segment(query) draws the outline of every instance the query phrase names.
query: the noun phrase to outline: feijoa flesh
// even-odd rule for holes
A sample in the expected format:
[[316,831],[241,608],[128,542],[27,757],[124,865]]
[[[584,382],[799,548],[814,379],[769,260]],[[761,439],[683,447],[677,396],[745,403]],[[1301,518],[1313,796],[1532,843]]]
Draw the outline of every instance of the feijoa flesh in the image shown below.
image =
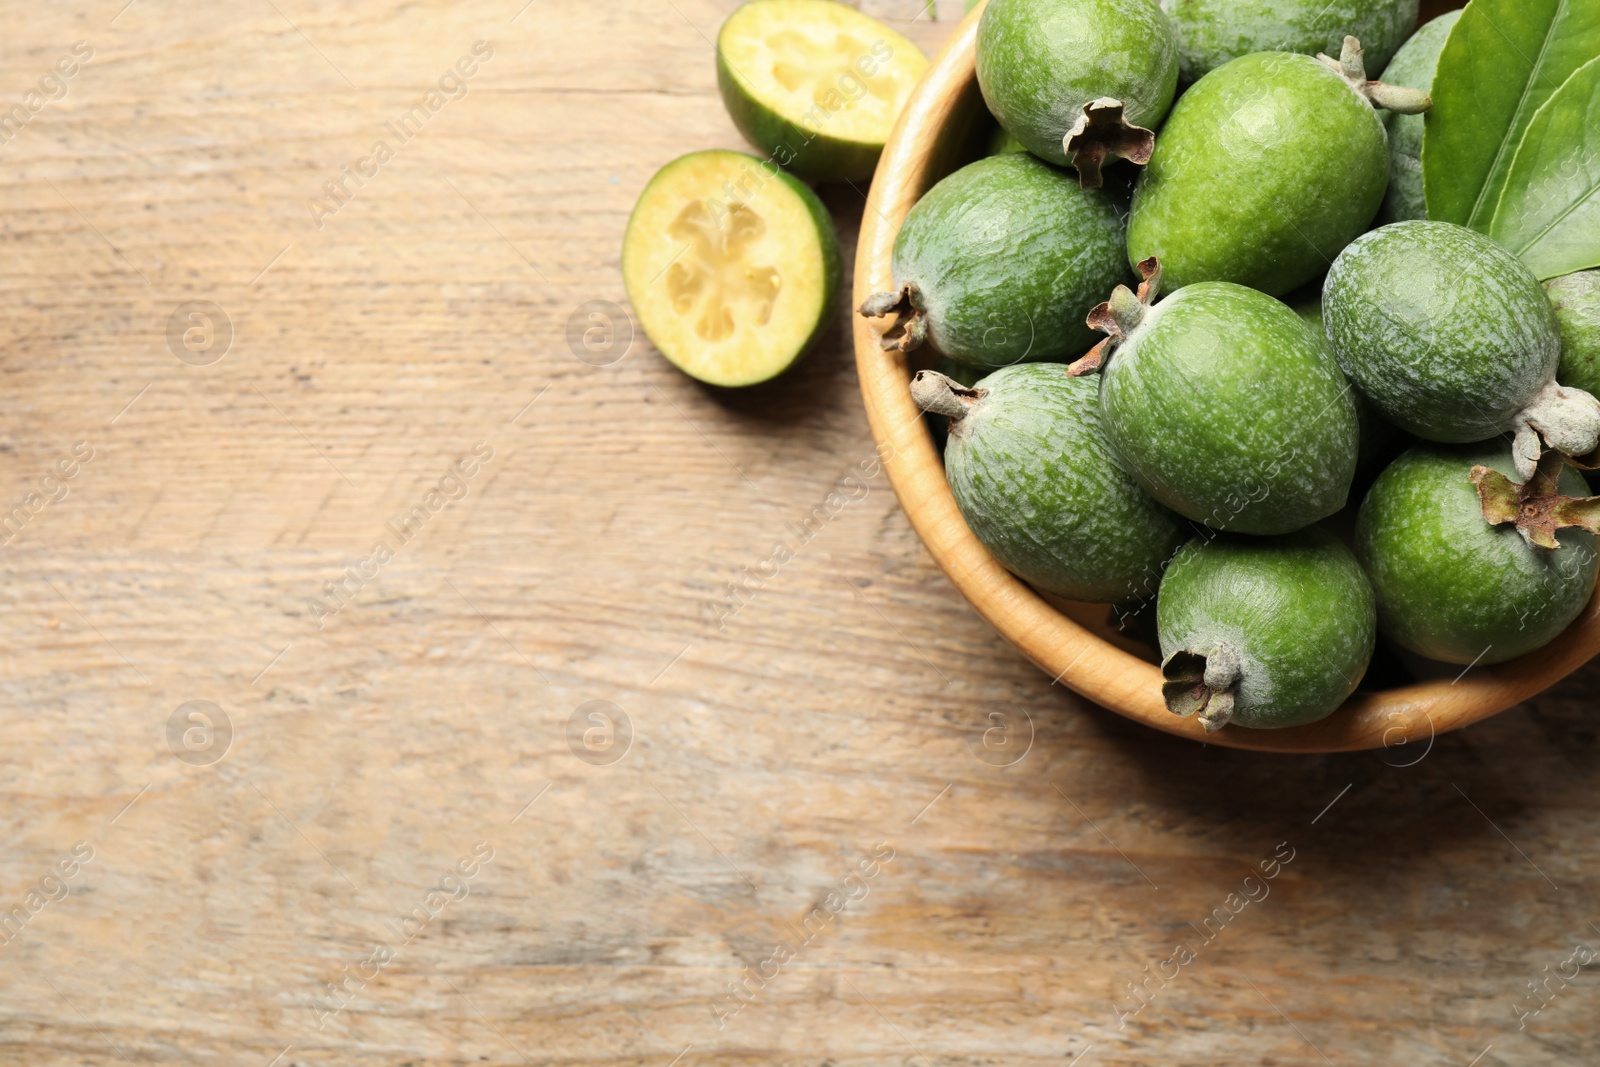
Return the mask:
[[1074,375],[1100,371],[1101,419],[1113,454],[1147,492],[1175,512],[1218,529],[1251,534],[1287,534],[1343,508],[1353,478],[1358,446],[1356,416],[1349,385],[1325,347],[1315,339],[1299,316],[1282,302],[1244,286],[1219,281],[1188,286],[1152,305],[1162,280],[1156,263],[1145,263],[1146,280],[1137,295],[1120,286],[1090,317],[1108,338],[1070,369]]
[[1076,601],[1107,602],[1145,598],[1155,594],[1164,565],[1191,531],[1188,525],[1148,496],[1113,461],[1105,444],[1093,381],[1068,377],[1060,364],[1032,363],[998,369],[969,388],[933,371],[918,372],[912,383],[913,398],[926,410],[949,416],[951,421],[944,455],[948,479],[958,505],[975,535],[1004,566],[1038,588]]
[[979,23],[976,45],[977,76],[984,100],[1001,125],[1032,153],[1058,165],[1073,164],[1086,188],[1099,185],[1102,165],[1120,158],[1141,164],[1149,160],[1155,129],[1171,106],[1178,79],[1178,41],[1171,21],[1152,0],[990,0]]
[[1573,456],[1593,452],[1600,437],[1600,404],[1585,391],[1556,384],[1561,343],[1555,311],[1533,272],[1514,255],[1478,232],[1446,222],[1414,220],[1389,225],[1363,235],[1340,254],[1325,280],[1323,308],[1327,335],[1342,369],[1389,421],[1430,441],[1466,444],[1514,431],[1518,474],[1527,479],[1546,446]]
[[1158,257],[1174,289],[1204,281],[1232,281],[1275,296],[1290,292],[1322,271],[1337,253],[1368,227],[1383,199],[1390,169],[1387,139],[1375,107],[1421,110],[1430,103],[1425,94],[1366,81],[1359,42],[1349,37],[1340,61],[1281,52],[1258,53],[1233,60],[1201,78],[1179,99],[1136,186],[1128,229],[1129,261]]
[[975,161],[935,184],[912,209],[895,240],[891,268],[896,289],[870,298],[860,309],[865,316],[899,316],[884,336],[884,347],[910,351],[926,341],[946,357],[971,366],[992,368],[1029,360],[1059,359],[1080,354],[1094,342],[1083,316],[1114,286],[1129,276],[1122,254],[1124,232],[1119,200],[1105,190],[1085,190],[1066,172],[1025,153],[1008,153]]
[[716,46],[718,83],[728,113],[746,138],[780,165],[803,177],[824,181],[869,180],[896,118],[928,63],[917,46],[879,21],[834,0],[753,0],[739,7],[723,24]]
[[1194,538],[1181,549],[1168,568],[1160,588],[1156,610],[1167,708],[1178,715],[1196,715],[1209,732],[1229,723],[1250,728],[1282,728],[1314,722],[1334,712],[1358,685],[1373,654],[1376,630],[1374,594],[1354,555],[1336,538],[1317,526],[1279,537],[1253,538],[1225,534]]
[[666,358],[692,377],[717,386],[743,386],[765,381],[784,371],[809,348],[827,324],[842,277],[840,253],[828,213],[813,191],[769,161],[739,152],[715,150],[688,154],[664,166],[640,194],[623,237],[622,270],[628,295],[645,333]]
[[[1583,609],[1594,588],[1598,561],[1594,534],[1578,525],[1552,530],[1551,547],[1540,547],[1517,523],[1517,506],[1487,522],[1479,483],[1513,484],[1514,458],[1502,441],[1469,446],[1422,445],[1407,451],[1378,477],[1360,508],[1355,548],[1377,594],[1380,631],[1392,641],[1422,656],[1455,664],[1497,664],[1545,645],[1562,632]],[[1543,472],[1574,504],[1587,493],[1582,479],[1552,452]]]
[[[1389,137],[1391,165],[1389,185],[1380,217],[1385,223],[1427,218],[1421,167],[1421,154],[1425,119],[1423,115],[1388,112],[1383,118]],[[1418,29],[1405,43],[1383,71],[1381,78],[1385,83],[1429,92],[1433,81],[1440,53],[1449,34],[1462,12],[1456,9],[1438,17]]]
[[1232,60],[1248,54],[1273,51],[1311,54],[1339,52],[1345,35],[1354,35],[1364,43],[1370,65],[1377,70],[1389,61],[1416,23],[1418,0],[1161,0],[1161,5],[1174,20],[1180,41],[1180,65],[1183,78],[1191,81]]
[[1555,310],[1561,339],[1562,352],[1557,377],[1562,384],[1584,390],[1592,394],[1600,393],[1600,270],[1581,272],[1553,279],[1544,286]]

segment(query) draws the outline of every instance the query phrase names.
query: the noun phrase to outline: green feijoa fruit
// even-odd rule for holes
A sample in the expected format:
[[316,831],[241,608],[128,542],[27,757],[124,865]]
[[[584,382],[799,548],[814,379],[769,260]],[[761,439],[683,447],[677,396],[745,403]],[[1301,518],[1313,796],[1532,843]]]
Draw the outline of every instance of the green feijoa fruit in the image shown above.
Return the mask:
[[1219,529],[1252,534],[1286,534],[1332,514],[1344,506],[1354,473],[1358,445],[1356,416],[1350,388],[1331,356],[1290,308],[1270,296],[1234,283],[1203,283],[1181,289],[1151,306],[1160,284],[1160,267],[1141,263],[1147,279],[1137,296],[1122,286],[1091,313],[1091,321],[1109,337],[1069,370],[1073,375],[1101,372],[1101,416],[1112,452],[1148,493],[1180,514]]
[[1562,353],[1557,376],[1562,383],[1595,394],[1600,393],[1600,269],[1567,275],[1545,283],[1545,288],[1555,310],[1561,338]]
[[[1391,164],[1390,181],[1380,218],[1384,223],[1427,218],[1421,166],[1424,116],[1390,113],[1383,118],[1389,137]],[[1383,82],[1427,92],[1431,89],[1440,53],[1451,30],[1461,15],[1460,9],[1435,18],[1417,30],[1395,55],[1381,76]]]
[[1287,293],[1311,279],[1370,224],[1383,199],[1390,165],[1386,136],[1375,107],[1417,111],[1429,105],[1426,95],[1365,80],[1359,43],[1349,37],[1340,62],[1279,51],[1243,56],[1205,75],[1178,100],[1136,188],[1127,230],[1130,262],[1158,257],[1174,289],[1202,281],[1232,281],[1275,295]]
[[877,20],[834,0],[753,0],[737,8],[724,23],[717,40],[717,77],[723,101],[736,126],[751,143],[797,175],[823,181],[860,181],[869,179],[899,113],[928,63],[916,45]]
[[[1359,390],[1352,387],[1349,393],[1355,409],[1358,430],[1357,473],[1375,473],[1385,456],[1392,457],[1402,436],[1394,426],[1386,421],[1376,407]],[[1323,346],[1331,359],[1335,357],[1326,337],[1319,286],[1318,294],[1305,296],[1290,305],[1305,323],[1316,341]]]
[[785,370],[809,348],[828,322],[842,276],[840,253],[827,210],[809,188],[768,161],[738,152],[717,150],[692,153],[665,165],[644,189],[628,221],[622,252],[622,271],[627,292],[645,333],[666,358],[695,379],[717,386],[744,386],[768,380]]
[[999,122],[1033,154],[1057,164],[1073,164],[1085,186],[1098,186],[1101,167],[1107,160],[1126,159],[1141,164],[1149,160],[1155,129],[1171,106],[1178,78],[1178,41],[1171,21],[1152,0],[990,0],[978,27],[976,47],[977,76],[984,99]]
[[1370,64],[1375,70],[1388,62],[1416,22],[1419,0],[1161,0],[1161,6],[1173,18],[1180,40],[1180,62],[1183,79],[1192,81],[1238,57],[1259,52],[1338,53],[1345,35],[1354,35],[1364,43]]
[[1093,382],[1068,377],[1060,364],[1033,363],[998,369],[969,389],[936,372],[919,371],[911,385],[918,406],[951,418],[945,453],[946,472],[957,503],[976,536],[1004,566],[1037,588],[1077,601],[1108,602],[1153,596],[1165,563],[1190,532],[1189,526],[1153,500],[1113,463],[1104,441]]
[[[1406,452],[1377,478],[1361,507],[1356,536],[1357,552],[1377,593],[1380,631],[1398,644],[1422,656],[1457,664],[1496,664],[1535,649],[1555,638],[1582,610],[1595,586],[1597,559],[1594,535],[1582,529],[1561,529],[1553,535],[1554,548],[1540,547],[1511,522],[1493,525],[1485,519],[1485,500],[1474,483],[1476,467],[1495,473],[1479,481],[1506,483],[1514,468],[1512,453],[1500,441],[1474,446],[1421,445]],[[1559,492],[1579,497],[1585,493],[1583,480],[1570,468],[1561,471],[1558,463],[1548,474],[1559,474]]]
[[1279,537],[1255,538],[1226,535],[1194,538],[1177,553],[1163,578],[1156,607],[1166,705],[1177,715],[1197,714],[1208,732],[1230,723],[1246,728],[1282,728],[1318,721],[1335,711],[1359,684],[1373,655],[1376,633],[1374,594],[1354,555],[1338,539],[1317,526]]
[[966,365],[992,368],[1029,360],[1061,359],[1083,352],[1095,339],[1083,320],[1088,310],[1129,273],[1122,257],[1123,225],[1120,200],[1106,190],[1084,190],[1067,173],[1025,153],[1009,153],[976,161],[938,182],[913,208],[897,236],[891,262],[896,291],[875,295],[862,305],[860,313],[872,317],[899,315],[883,339],[884,347],[909,352],[927,340],[942,354]]
[[1389,225],[1363,235],[1341,253],[1326,278],[1323,303],[1327,335],[1342,369],[1390,421],[1428,440],[1450,443],[1475,442],[1514,430],[1518,471],[1526,480],[1546,445],[1573,456],[1592,452],[1600,440],[1600,404],[1585,391],[1556,384],[1561,342],[1555,312],[1536,276],[1517,257],[1477,231],[1445,222],[1414,220]]

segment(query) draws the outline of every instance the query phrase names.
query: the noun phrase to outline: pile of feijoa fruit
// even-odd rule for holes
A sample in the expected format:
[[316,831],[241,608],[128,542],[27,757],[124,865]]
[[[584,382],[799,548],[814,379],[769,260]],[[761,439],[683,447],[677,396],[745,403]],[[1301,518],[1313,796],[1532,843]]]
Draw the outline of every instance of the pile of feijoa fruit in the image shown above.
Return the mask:
[[[1498,664],[1551,643],[1586,607],[1596,584],[1600,504],[1585,479],[1600,459],[1600,215],[1600,5],[1481,0],[1416,27],[1419,0],[989,0],[977,28],[977,83],[997,127],[984,157],[951,170],[911,210],[893,247],[893,287],[861,305],[908,364],[914,401],[947,428],[944,462],[954,497],[974,533],[1002,565],[1045,593],[1154,621],[1168,709],[1214,728],[1288,728],[1328,717],[1361,685],[1380,640],[1411,666]],[[668,165],[644,192],[625,238],[624,276],[647,333],[674,364],[716,385],[763,381],[787,368],[819,334],[840,266],[825,212],[801,180],[862,182],[925,60],[903,37],[833,0],[751,0],[730,17],[719,38],[718,75],[731,116],[764,157],[702,152]]]

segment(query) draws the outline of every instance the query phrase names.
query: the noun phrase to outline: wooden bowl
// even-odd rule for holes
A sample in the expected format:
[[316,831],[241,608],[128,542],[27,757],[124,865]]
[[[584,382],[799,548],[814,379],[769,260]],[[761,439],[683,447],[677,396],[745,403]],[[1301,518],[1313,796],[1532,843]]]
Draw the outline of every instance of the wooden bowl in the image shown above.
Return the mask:
[[[1600,597],[1594,597],[1564,635],[1544,648],[1501,665],[1469,668],[1456,679],[1423,682],[1381,691],[1357,691],[1338,712],[1318,723],[1283,730],[1249,730],[1230,725],[1208,736],[1198,722],[1169,713],[1161,699],[1159,668],[1093,621],[1097,615],[1067,607],[1078,621],[1003,568],[974,536],[958,510],[928,428],[910,396],[907,357],[879,347],[880,326],[856,314],[852,336],[865,407],[887,474],[915,530],[952,582],[995,628],[1052,678],[1113,711],[1168,733],[1231,747],[1280,752],[1332,752],[1429,742],[1432,737],[1490,717],[1543,690],[1600,652]],[[893,242],[910,209],[931,184],[962,162],[974,134],[986,120],[975,76],[975,38],[983,3],[977,5],[936,58],[901,115],[879,163],[869,195],[856,256],[853,304],[893,287],[890,266]]]

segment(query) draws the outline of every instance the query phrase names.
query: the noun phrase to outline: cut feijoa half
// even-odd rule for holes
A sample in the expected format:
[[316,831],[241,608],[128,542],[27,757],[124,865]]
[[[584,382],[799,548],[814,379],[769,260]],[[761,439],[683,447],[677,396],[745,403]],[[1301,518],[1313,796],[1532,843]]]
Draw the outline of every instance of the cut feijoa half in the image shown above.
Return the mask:
[[765,381],[784,371],[802,355],[823,330],[841,282],[841,258],[831,221],[822,203],[809,188],[771,163],[740,152],[713,150],[688,154],[664,166],[643,190],[626,227],[621,265],[627,292],[645,333],[668,360],[695,379],[717,386],[745,386]]
[[777,163],[799,175],[820,181],[869,180],[899,112],[928,64],[917,46],[879,21],[834,0],[752,0],[736,10],[722,25],[716,49],[719,88],[729,115],[747,139]]

